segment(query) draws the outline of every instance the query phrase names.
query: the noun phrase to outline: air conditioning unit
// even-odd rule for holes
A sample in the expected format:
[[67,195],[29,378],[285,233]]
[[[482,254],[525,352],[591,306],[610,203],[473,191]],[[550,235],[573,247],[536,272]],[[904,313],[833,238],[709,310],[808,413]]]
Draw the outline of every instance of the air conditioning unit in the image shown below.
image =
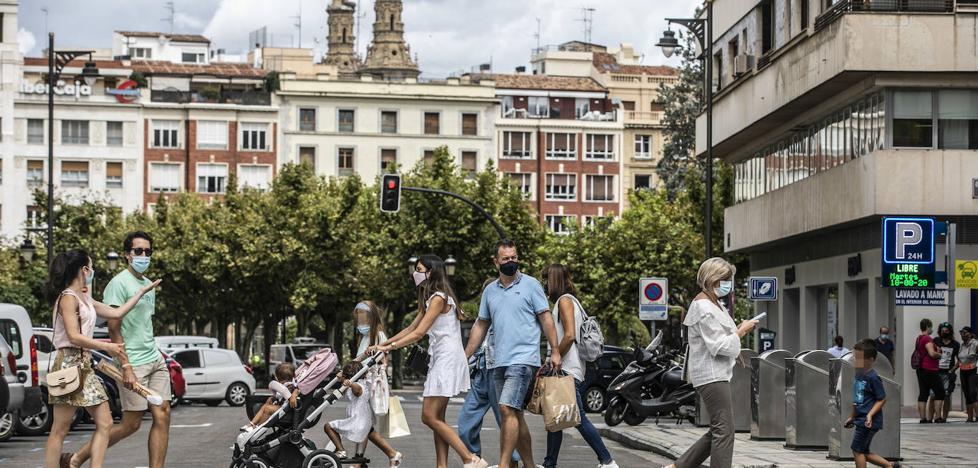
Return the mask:
[[741,76],[749,72],[754,67],[755,63],[755,59],[754,55],[746,54],[739,54],[734,59],[734,76],[737,77]]

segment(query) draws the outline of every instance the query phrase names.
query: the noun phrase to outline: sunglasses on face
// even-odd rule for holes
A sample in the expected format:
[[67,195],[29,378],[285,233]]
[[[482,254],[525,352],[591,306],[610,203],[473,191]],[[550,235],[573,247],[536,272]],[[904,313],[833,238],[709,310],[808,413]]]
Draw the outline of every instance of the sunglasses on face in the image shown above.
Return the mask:
[[151,256],[153,252],[152,248],[133,248],[131,251],[134,255],[139,256]]

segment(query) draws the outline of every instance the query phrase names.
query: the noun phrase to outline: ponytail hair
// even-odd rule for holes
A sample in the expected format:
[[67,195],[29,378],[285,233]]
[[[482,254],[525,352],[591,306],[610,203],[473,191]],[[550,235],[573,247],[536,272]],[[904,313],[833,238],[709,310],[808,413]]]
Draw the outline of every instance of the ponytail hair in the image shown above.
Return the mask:
[[90,258],[86,251],[78,249],[73,249],[56,255],[49,266],[49,275],[44,289],[45,297],[51,306],[55,304],[59,296],[78,275],[79,271],[88,265]]

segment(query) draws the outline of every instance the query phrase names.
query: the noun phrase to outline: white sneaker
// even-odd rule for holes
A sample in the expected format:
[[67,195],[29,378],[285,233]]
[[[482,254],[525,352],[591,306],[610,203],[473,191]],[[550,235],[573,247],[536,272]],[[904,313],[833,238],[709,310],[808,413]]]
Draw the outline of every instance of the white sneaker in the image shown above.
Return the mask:
[[606,464],[600,464],[599,463],[598,468],[620,468],[618,464],[613,460],[610,463]]
[[481,457],[476,460],[476,461],[464,464],[462,468],[488,468],[489,466],[487,462],[483,459]]

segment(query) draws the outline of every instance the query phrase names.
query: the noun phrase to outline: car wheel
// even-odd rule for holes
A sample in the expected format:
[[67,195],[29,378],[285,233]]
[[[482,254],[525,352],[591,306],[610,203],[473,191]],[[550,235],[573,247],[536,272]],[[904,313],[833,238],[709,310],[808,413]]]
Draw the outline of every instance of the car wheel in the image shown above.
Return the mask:
[[583,403],[587,412],[596,413],[600,412],[604,409],[605,403],[605,393],[598,387],[594,386],[586,390]]
[[25,436],[42,436],[49,432],[53,421],[53,408],[46,403],[43,403],[39,412],[29,415],[21,415],[15,423],[17,434]]
[[15,421],[17,416],[17,412],[5,412],[0,418],[0,443],[9,440],[15,434]]
[[333,452],[323,449],[319,449],[308,454],[303,461],[302,468],[341,468],[340,462]]
[[204,402],[207,406],[211,407],[215,407],[219,406],[222,402],[224,400],[205,400]]
[[246,385],[240,382],[235,382],[230,385],[227,390],[225,399],[230,406],[237,407],[243,406],[247,401],[250,391]]

